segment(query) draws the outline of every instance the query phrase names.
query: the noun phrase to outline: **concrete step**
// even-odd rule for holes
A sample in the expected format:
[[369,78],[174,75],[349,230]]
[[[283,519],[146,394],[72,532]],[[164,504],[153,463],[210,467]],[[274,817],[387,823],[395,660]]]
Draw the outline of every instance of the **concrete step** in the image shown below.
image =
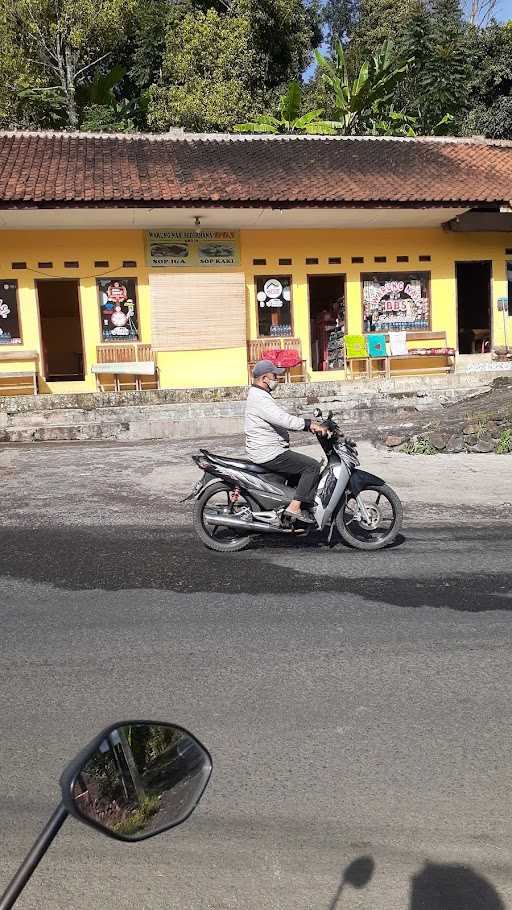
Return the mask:
[[[105,395],[63,396],[68,402],[57,396],[44,396],[0,401],[0,442],[68,441],[109,439],[130,440],[177,438],[191,438],[208,435],[222,435],[242,432],[246,390],[223,390],[189,390],[189,401],[182,390],[164,390],[160,393],[132,393],[119,396]],[[311,415],[316,405],[325,412],[332,409],[340,423],[365,433],[371,439],[372,426],[396,426],[398,420],[412,425],[419,412],[435,410],[481,394],[491,387],[492,380],[479,375],[472,380],[456,381],[452,376],[436,377],[436,381],[405,380],[401,383],[322,383],[317,385],[287,386],[280,389],[278,399],[286,409],[293,413]]]

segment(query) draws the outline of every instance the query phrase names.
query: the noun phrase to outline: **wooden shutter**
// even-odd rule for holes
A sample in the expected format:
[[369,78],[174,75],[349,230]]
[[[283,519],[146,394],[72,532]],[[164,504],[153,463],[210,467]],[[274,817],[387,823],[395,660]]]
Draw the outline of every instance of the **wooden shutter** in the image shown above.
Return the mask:
[[150,285],[152,316],[152,346],[155,351],[174,351],[216,349],[242,347],[246,346],[246,296],[245,277],[243,273],[194,273],[176,274],[151,272]]

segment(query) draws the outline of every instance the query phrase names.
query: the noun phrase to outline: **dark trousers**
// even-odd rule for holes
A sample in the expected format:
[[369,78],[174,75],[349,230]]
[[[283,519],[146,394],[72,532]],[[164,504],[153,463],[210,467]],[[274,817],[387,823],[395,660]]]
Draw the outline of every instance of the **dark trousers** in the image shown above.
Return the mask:
[[305,455],[290,450],[286,450],[275,458],[264,464],[265,468],[289,478],[299,478],[294,498],[307,505],[313,505],[320,476],[320,465],[318,461]]

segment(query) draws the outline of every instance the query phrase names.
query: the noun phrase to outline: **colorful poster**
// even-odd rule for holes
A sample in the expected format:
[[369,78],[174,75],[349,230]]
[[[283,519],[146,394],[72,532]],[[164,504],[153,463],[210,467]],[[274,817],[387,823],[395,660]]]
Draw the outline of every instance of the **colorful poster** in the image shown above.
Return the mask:
[[138,320],[136,300],[136,280],[131,278],[102,278],[97,280],[100,304],[102,338],[103,342],[118,341],[138,341]]
[[429,273],[380,273],[372,275],[362,275],[365,331],[378,331],[427,330],[430,326]]
[[0,345],[21,344],[22,342],[19,320],[17,294],[17,282],[12,280],[0,280]]
[[161,231],[147,231],[146,236],[147,261],[148,267],[157,268],[182,267],[221,267],[238,266],[240,262],[240,255],[239,232],[235,231],[211,230],[204,229],[194,230],[170,230]]

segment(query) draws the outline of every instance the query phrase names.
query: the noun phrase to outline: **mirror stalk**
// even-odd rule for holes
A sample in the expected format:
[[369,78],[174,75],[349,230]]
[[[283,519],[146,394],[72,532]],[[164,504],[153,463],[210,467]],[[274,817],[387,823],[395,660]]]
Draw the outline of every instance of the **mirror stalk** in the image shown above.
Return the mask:
[[11,910],[20,894],[26,885],[58,833],[69,813],[62,801],[51,817],[43,830],[35,842],[4,893],[0,898],[0,910]]

